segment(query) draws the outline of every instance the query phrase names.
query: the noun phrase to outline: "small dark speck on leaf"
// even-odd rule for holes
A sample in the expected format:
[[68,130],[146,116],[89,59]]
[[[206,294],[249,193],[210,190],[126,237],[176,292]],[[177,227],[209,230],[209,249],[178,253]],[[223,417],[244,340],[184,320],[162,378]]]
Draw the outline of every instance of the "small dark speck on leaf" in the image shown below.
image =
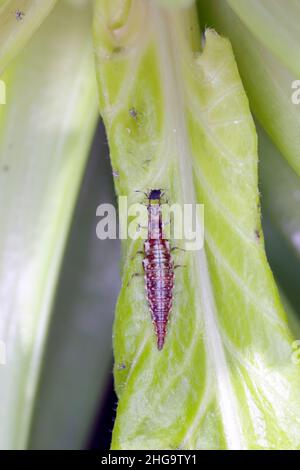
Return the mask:
[[118,370],[125,370],[126,369],[126,365],[124,363],[120,363],[119,365],[118,363]]
[[120,54],[123,50],[123,48],[119,46],[118,46],[114,48],[113,51],[114,54]]
[[149,159],[144,160],[142,164],[143,167],[147,167],[150,163],[151,162],[151,158],[147,158]]
[[18,9],[17,11],[16,9],[15,16],[17,21],[22,21],[25,15],[26,14],[22,11]]
[[133,107],[129,109],[129,113],[132,118],[137,119],[138,114],[137,110]]
[[255,237],[258,242],[260,239],[260,233],[258,229],[256,229],[255,232]]
[[201,45],[203,49],[204,49],[204,48],[206,44],[206,35],[204,30],[201,35]]
[[9,171],[10,168],[9,165],[5,164],[2,166],[2,170],[5,172]]

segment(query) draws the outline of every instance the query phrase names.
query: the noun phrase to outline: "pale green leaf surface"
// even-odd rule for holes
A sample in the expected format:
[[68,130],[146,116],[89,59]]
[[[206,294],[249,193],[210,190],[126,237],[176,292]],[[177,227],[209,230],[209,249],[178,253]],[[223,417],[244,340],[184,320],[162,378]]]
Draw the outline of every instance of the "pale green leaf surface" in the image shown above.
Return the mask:
[[22,49],[31,36],[49,13],[55,4],[57,0],[0,0],[0,73],[2,73],[4,69],[12,58]]
[[251,107],[260,122],[282,154],[300,177],[300,158],[299,154],[300,142],[300,106],[292,103],[292,95],[295,90],[291,88],[293,81],[299,78],[291,72],[255,38],[230,8],[225,1],[215,0],[198,0],[201,21],[206,25],[211,25],[230,38],[238,63],[239,70],[250,102]]
[[99,201],[114,202],[113,190],[111,186],[111,172],[110,163],[107,157],[108,149],[105,143],[104,128],[99,126],[92,148],[77,202],[60,274],[51,317],[51,326],[47,339],[47,345],[30,434],[29,448],[37,450],[52,449],[85,449],[91,445],[90,441],[99,411],[99,406],[104,406],[107,395],[108,381],[111,377],[112,360],[111,347],[112,325],[115,303],[120,286],[118,273],[119,263],[119,240],[98,240],[95,231],[95,208],[99,205]]
[[156,1],[158,5],[173,9],[185,7],[187,7],[193,4],[194,0],[153,0]]
[[[300,18],[300,5],[299,0],[226,0],[229,5],[255,36],[268,49],[295,75],[300,77],[300,55],[299,51],[300,35],[300,30],[299,26]],[[218,0],[218,3],[226,3],[222,0]]]
[[0,365],[0,448],[19,449],[26,446],[50,312],[62,255],[71,218],[97,117],[96,92],[92,47],[90,35],[90,10],[87,2],[82,3],[62,1],[14,63],[4,78],[7,84],[7,104],[0,107],[0,197],[1,201],[0,262],[0,338],[6,345],[6,365]]
[[[142,243],[128,241],[123,244],[123,285],[119,298],[114,329],[115,383],[119,401],[112,443],[113,449],[241,449],[298,448],[300,402],[299,398],[300,370],[290,360],[292,340],[274,281],[266,260],[261,228],[257,182],[257,144],[254,126],[229,42],[209,29],[206,33],[206,42],[203,52],[199,53],[199,40],[195,28],[196,15],[193,9],[176,12],[166,11],[149,2],[138,0],[130,2],[114,2],[114,11],[109,1],[97,0],[94,26],[101,112],[106,125],[113,167],[120,174],[115,180],[118,194],[128,195],[129,202],[140,202],[142,198],[132,191],[158,187],[167,188],[169,202],[192,203],[196,201],[205,205],[205,249],[197,252],[187,252],[180,259],[188,268],[176,271],[173,308],[165,346],[161,352],[157,351],[142,280],[128,281],[133,272],[142,271],[140,259],[130,259]],[[133,117],[129,110],[133,108],[137,111]]]

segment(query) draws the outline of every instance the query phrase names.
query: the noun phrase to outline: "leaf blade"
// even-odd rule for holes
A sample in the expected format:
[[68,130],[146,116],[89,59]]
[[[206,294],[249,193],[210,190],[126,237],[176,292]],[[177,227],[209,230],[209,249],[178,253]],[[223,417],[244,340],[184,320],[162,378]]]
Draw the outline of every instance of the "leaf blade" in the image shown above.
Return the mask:
[[251,104],[251,108],[257,117],[260,123],[267,132],[275,144],[297,174],[300,175],[300,161],[298,152],[299,144],[299,122],[300,116],[299,107],[292,102],[293,89],[292,84],[297,77],[250,32],[225,2],[198,0],[202,12],[201,21],[217,28],[220,33],[227,35],[230,39],[236,56],[238,60],[239,70]]
[[[212,31],[207,31],[205,49],[199,55],[199,42],[195,33],[195,13],[194,9],[171,12],[142,1],[132,3],[120,30],[111,29],[105,54],[101,37],[109,30],[101,25],[112,25],[108,3],[98,0],[95,18],[95,36],[101,111],[106,125],[113,165],[120,173],[115,185],[118,193],[127,195],[130,202],[134,200],[133,190],[160,187],[168,188],[169,201],[183,203],[205,202],[205,250],[184,255],[184,263],[189,266],[185,272],[176,274],[174,305],[166,343],[162,352],[156,350],[152,327],[142,284],[128,285],[128,281],[139,265],[129,259],[139,246],[137,242],[124,241],[123,284],[116,311],[114,348],[115,356],[115,381],[119,402],[112,443],[112,449],[223,449],[293,447],[296,443],[290,424],[297,428],[299,373],[290,361],[291,337],[272,275],[266,261],[258,207],[256,136],[246,97],[241,84],[229,42]],[[282,383],[289,383],[292,402],[292,414],[285,422],[280,421],[276,407],[289,408],[287,397],[276,397],[276,379]],[[140,118],[140,126],[130,115],[129,111],[133,106]],[[147,168],[143,170],[143,159],[151,157]],[[122,78],[119,94],[117,88],[121,74]],[[274,417],[268,410],[274,406]]]
[[[62,1],[58,7],[4,77],[8,85],[7,105],[1,108],[0,149],[1,168],[5,167],[6,171],[1,172],[1,198],[8,202],[0,208],[2,221],[0,270],[1,274],[1,314],[0,323],[1,339],[6,342],[7,364],[0,367],[1,401],[7,405],[1,409],[0,447],[18,449],[26,447],[50,313],[62,256],[72,214],[97,116],[93,98],[95,91],[92,50],[89,34],[89,18],[87,5],[77,6]],[[66,18],[72,18],[71,26],[65,27]],[[8,296],[7,292],[13,292],[13,296]],[[60,47],[63,40],[64,48]]]
[[44,0],[43,2],[39,2],[32,0],[25,0],[21,1],[17,0],[3,0],[0,6],[0,74],[2,73],[9,62],[24,46],[31,36],[50,12],[57,0]]
[[300,13],[299,4],[293,0],[287,0],[284,4],[279,0],[265,0],[262,2],[255,0],[251,3],[251,8],[246,0],[227,0],[227,2],[233,10],[265,47],[269,50],[294,74],[298,76],[300,72],[299,63],[299,50],[298,45],[300,38],[298,25]]

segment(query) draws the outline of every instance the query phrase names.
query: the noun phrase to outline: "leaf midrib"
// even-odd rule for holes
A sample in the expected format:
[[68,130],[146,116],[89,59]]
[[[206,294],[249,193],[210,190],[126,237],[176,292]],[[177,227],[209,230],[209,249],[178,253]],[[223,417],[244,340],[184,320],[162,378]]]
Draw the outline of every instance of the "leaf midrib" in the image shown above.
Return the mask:
[[[193,181],[192,165],[193,157],[190,149],[184,114],[184,99],[182,91],[185,85],[179,61],[180,49],[183,45],[179,44],[174,24],[175,25],[177,21],[175,13],[161,11],[158,7],[151,5],[149,12],[155,25],[158,36],[159,52],[163,72],[161,76],[165,99],[165,106],[164,113],[166,117],[165,123],[166,135],[176,129],[176,133],[173,137],[179,158],[179,166],[182,177],[181,193],[183,203],[192,203],[195,208],[196,199]],[[227,364],[222,340],[219,332],[214,294],[206,257],[205,248],[194,253],[196,275],[199,285],[200,300],[203,311],[205,329],[206,333],[204,337],[208,353],[215,369],[215,373],[219,395],[219,404],[228,448],[237,450],[245,448],[239,421],[235,395],[230,382],[230,374]],[[195,417],[183,440],[182,446],[185,447],[199,423],[199,419],[202,414],[202,401]],[[198,317],[201,317],[200,301],[196,305]],[[187,55],[191,52],[186,50]]]

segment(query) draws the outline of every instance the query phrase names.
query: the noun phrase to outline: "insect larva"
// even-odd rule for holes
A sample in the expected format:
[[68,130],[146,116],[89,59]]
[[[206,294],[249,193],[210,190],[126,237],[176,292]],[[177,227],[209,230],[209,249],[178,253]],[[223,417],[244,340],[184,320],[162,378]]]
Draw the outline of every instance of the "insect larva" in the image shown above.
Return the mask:
[[156,334],[158,351],[162,349],[164,345],[168,320],[172,306],[174,279],[174,265],[171,254],[169,241],[163,237],[163,229],[161,209],[161,202],[162,192],[159,188],[149,191],[147,208],[148,212],[148,237],[144,244],[144,253],[143,266],[145,274],[145,287],[147,294],[147,298]]

